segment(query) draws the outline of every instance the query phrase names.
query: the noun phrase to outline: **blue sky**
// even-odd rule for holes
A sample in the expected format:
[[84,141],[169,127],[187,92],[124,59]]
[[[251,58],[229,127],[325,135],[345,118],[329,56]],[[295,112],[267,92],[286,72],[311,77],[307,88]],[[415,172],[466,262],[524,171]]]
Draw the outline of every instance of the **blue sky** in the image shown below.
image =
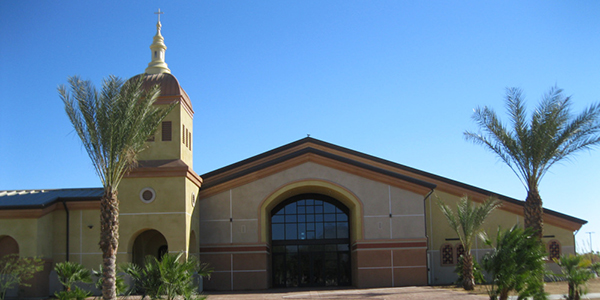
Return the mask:
[[[512,171],[486,150],[463,139],[464,130],[478,130],[471,118],[474,107],[488,105],[505,117],[504,94],[505,87],[522,87],[531,109],[548,89],[556,84],[573,97],[575,112],[600,100],[600,2],[516,1],[153,1],[0,1],[0,29],[3,37],[0,46],[0,142],[0,190],[96,187],[101,185],[65,114],[56,88],[74,74],[99,84],[109,73],[126,78],[142,73],[150,60],[149,46],[155,33],[156,9],[166,12],[161,18],[167,51],[165,60],[191,98],[194,106],[194,168],[199,175],[310,135],[315,138],[466,183],[518,199],[524,199],[527,193]],[[593,249],[600,250],[599,150],[581,152],[571,160],[554,167],[544,179],[540,188],[545,207],[590,221],[577,234],[578,246],[590,250],[588,231],[593,233]]]

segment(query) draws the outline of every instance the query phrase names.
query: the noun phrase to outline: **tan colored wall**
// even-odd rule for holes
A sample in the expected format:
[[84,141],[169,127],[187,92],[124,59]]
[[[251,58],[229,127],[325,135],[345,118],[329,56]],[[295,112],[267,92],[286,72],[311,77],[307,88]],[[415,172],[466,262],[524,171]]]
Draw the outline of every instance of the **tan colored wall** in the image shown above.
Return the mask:
[[[307,180],[311,179],[328,181],[343,187],[362,201],[364,228],[352,228],[364,232],[364,239],[399,238],[416,238],[425,236],[423,205],[423,196],[391,186],[331,168],[308,162],[247,184],[200,200],[200,237],[203,244],[238,243],[253,243],[260,242],[260,226],[258,218],[260,205],[268,196],[281,187],[300,180]],[[246,233],[241,232],[244,225]],[[230,217],[233,221],[230,228]],[[358,235],[350,233],[355,237]]]
[[[172,141],[162,141],[161,124],[155,134],[155,140],[152,142],[147,142],[148,148],[141,152],[137,159],[142,160],[176,159],[182,159],[188,166],[193,166],[193,146],[189,147],[184,144],[182,131],[184,127],[193,133],[193,119],[179,103],[163,121],[172,121]],[[191,142],[194,142],[192,138]]]
[[[261,226],[266,226],[270,233],[269,220],[261,221],[261,207],[265,207],[264,201],[277,191],[288,185],[300,185],[278,201],[284,200],[296,194],[314,192],[328,194],[327,189],[301,189],[302,182],[328,182],[345,190],[359,201],[355,209],[360,211],[355,215],[351,210],[351,219],[360,216],[360,222],[352,223],[359,226],[351,226],[352,243],[371,243],[358,246],[376,245],[374,249],[366,248],[355,249],[352,254],[353,284],[360,287],[395,286],[427,284],[426,265],[425,221],[423,196],[403,189],[311,162],[307,162],[280,172],[199,200],[201,260],[209,262],[216,268],[215,283],[206,282],[206,289],[231,289],[231,283],[226,284],[237,269],[232,268],[227,259],[232,257],[234,253],[205,253],[202,247],[234,245],[238,246],[270,242],[269,238],[263,240],[261,234]],[[372,251],[383,247],[389,261],[382,267],[370,258],[380,256]],[[415,241],[420,244],[406,248],[399,244],[382,246],[377,243]],[[268,268],[270,257],[265,257],[264,268]],[[271,285],[271,278],[265,274],[266,285]],[[393,252],[398,260],[392,263],[391,258]],[[269,219],[270,211],[266,211],[266,219]],[[254,279],[259,278],[263,279],[262,275],[255,275]],[[235,289],[241,288],[234,284]],[[242,271],[238,276],[244,276]]]
[[[457,278],[454,272],[454,265],[442,266],[440,250],[443,244],[447,243],[455,246],[461,243],[457,240],[446,240],[458,238],[455,232],[450,228],[445,217],[440,210],[436,203],[436,195],[452,208],[455,212],[460,197],[452,194],[436,191],[436,193],[426,201],[428,242],[430,261],[430,265],[432,272],[432,284],[445,284],[452,283]],[[493,212],[488,218],[484,224],[483,229],[492,239],[496,236],[498,228],[508,229],[518,223],[522,225],[524,222],[523,215],[507,211],[500,207]],[[550,235],[554,235],[554,238],[543,238],[543,242],[547,243],[551,240],[560,240],[562,253],[574,253],[574,241],[573,234],[570,230],[546,223],[544,226],[544,236]],[[479,261],[491,249],[478,238],[474,241],[472,253],[475,259]],[[555,264],[549,262],[548,266],[555,269]]]
[[51,231],[53,227],[53,214],[49,214],[36,219],[31,218],[11,219],[0,219],[0,236],[7,235],[12,237],[18,243],[21,256],[28,257],[37,256],[41,258],[52,258],[52,238]]

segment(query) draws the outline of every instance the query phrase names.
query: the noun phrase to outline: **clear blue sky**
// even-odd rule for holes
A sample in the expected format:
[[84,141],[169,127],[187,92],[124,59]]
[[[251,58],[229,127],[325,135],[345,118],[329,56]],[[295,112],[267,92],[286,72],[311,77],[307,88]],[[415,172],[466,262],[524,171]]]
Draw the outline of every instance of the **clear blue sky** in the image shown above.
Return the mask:
[[[149,46],[155,33],[157,7],[165,12],[161,19],[167,50],[165,60],[191,98],[194,106],[194,168],[199,175],[307,136],[312,137],[466,183],[518,199],[525,199],[526,191],[511,170],[484,148],[464,141],[463,131],[477,129],[471,118],[474,107],[488,105],[504,116],[504,88],[516,86],[525,90],[530,108],[536,105],[542,94],[555,84],[574,98],[576,112],[600,99],[600,2],[594,1],[358,1],[0,1],[0,158],[0,190],[96,187],[101,184],[67,118],[56,89],[59,84],[65,84],[68,76],[79,75],[96,83],[110,74],[126,78],[142,73],[150,60]],[[589,250],[589,232],[593,232],[593,249],[600,250],[599,150],[580,153],[571,161],[555,166],[542,182],[541,192],[545,207],[590,221],[577,235],[578,246]]]

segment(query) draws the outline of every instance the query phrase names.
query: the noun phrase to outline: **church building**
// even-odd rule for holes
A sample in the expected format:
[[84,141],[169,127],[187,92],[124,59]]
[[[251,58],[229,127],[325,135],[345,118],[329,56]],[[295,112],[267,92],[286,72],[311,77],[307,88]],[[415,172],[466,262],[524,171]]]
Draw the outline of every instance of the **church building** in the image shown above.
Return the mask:
[[[501,206],[487,220],[485,230],[493,234],[498,227],[509,228],[517,223],[523,224],[523,201],[495,194],[487,190],[309,137],[301,139],[202,175],[193,171],[193,102],[165,63],[165,45],[159,20],[151,49],[151,60],[143,75],[146,86],[160,85],[161,93],[156,105],[176,104],[139,157],[139,165],[125,176],[119,187],[120,213],[120,242],[116,263],[133,262],[141,264],[146,255],[158,256],[183,252],[185,257],[194,256],[214,267],[212,278],[203,282],[204,290],[244,290],[298,287],[351,286],[362,288],[450,284],[457,278],[453,271],[464,248],[436,204],[438,198],[454,208],[459,199],[465,195],[480,203],[492,195],[503,201]],[[21,293],[24,297],[52,295],[52,269],[54,264],[67,260],[82,263],[85,267],[97,269],[101,262],[99,213],[102,188],[67,189],[0,191],[0,256],[14,252],[24,257],[39,257],[45,261],[45,270],[34,277],[34,285]],[[544,239],[550,258],[575,251],[574,234],[586,221],[551,210],[544,209]],[[473,257],[479,260],[489,250],[479,241],[473,246]],[[548,264],[552,269],[555,265],[549,258]]]

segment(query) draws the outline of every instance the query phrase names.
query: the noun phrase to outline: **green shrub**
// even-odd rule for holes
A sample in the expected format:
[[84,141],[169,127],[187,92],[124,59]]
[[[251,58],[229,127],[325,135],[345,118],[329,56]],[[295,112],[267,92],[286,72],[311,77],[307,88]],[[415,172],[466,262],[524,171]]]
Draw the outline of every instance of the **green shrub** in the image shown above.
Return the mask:
[[67,291],[66,290],[53,294],[60,300],[69,300],[74,299],[79,300],[83,300],[91,295],[91,293],[80,288],[76,286],[71,290]]
[[31,279],[38,272],[43,271],[43,263],[41,259],[37,258],[22,258],[17,254],[9,254],[0,258],[0,300],[4,299],[8,290],[19,286],[23,286],[28,287],[32,285],[25,283],[25,281]]
[[83,299],[91,295],[91,293],[73,285],[78,282],[87,283],[92,283],[91,272],[79,263],[66,261],[68,262],[63,262],[55,264],[55,271],[57,272],[58,278],[62,285],[64,286],[65,290],[54,294],[56,297],[62,300],[71,299],[76,299],[78,300]]
[[495,251],[486,254],[483,258],[482,263],[483,267],[492,277],[492,286],[488,292],[491,299],[506,300],[510,291],[517,291],[520,300],[530,296],[534,299],[547,299],[547,294],[544,293],[542,288],[545,271],[545,258],[546,254],[543,244],[535,237],[534,232],[531,228],[524,230],[516,225],[510,229],[503,231],[499,228],[496,236],[495,243],[484,234],[483,238],[486,244],[493,247]]
[[154,299],[158,298],[164,295],[168,300],[172,300],[177,296],[182,296],[186,299],[190,299],[196,292],[196,287],[193,280],[194,273],[198,273],[201,276],[209,276],[212,271],[207,264],[200,264],[197,260],[192,257],[186,261],[181,262],[182,252],[177,255],[164,255],[160,260],[150,256],[146,256],[144,267],[140,267],[132,263],[124,264],[123,271],[132,277],[133,282],[132,293],[136,294],[147,295]]
[[[122,274],[122,272],[120,272],[116,274],[116,294],[119,295],[123,295],[127,292],[128,288],[127,284],[126,284]],[[98,290],[102,290],[103,281],[104,279],[102,274],[103,272],[103,267],[101,264],[98,271],[92,269],[92,271],[93,275],[97,277],[98,279],[95,284],[95,286]]]
[[589,279],[593,278],[594,274],[593,270],[590,268],[592,265],[591,261],[580,255],[564,255],[554,261],[561,267],[561,274],[555,274],[559,277],[567,281],[568,285],[568,291],[567,300],[579,300],[581,296],[587,294],[587,289],[586,284]]

